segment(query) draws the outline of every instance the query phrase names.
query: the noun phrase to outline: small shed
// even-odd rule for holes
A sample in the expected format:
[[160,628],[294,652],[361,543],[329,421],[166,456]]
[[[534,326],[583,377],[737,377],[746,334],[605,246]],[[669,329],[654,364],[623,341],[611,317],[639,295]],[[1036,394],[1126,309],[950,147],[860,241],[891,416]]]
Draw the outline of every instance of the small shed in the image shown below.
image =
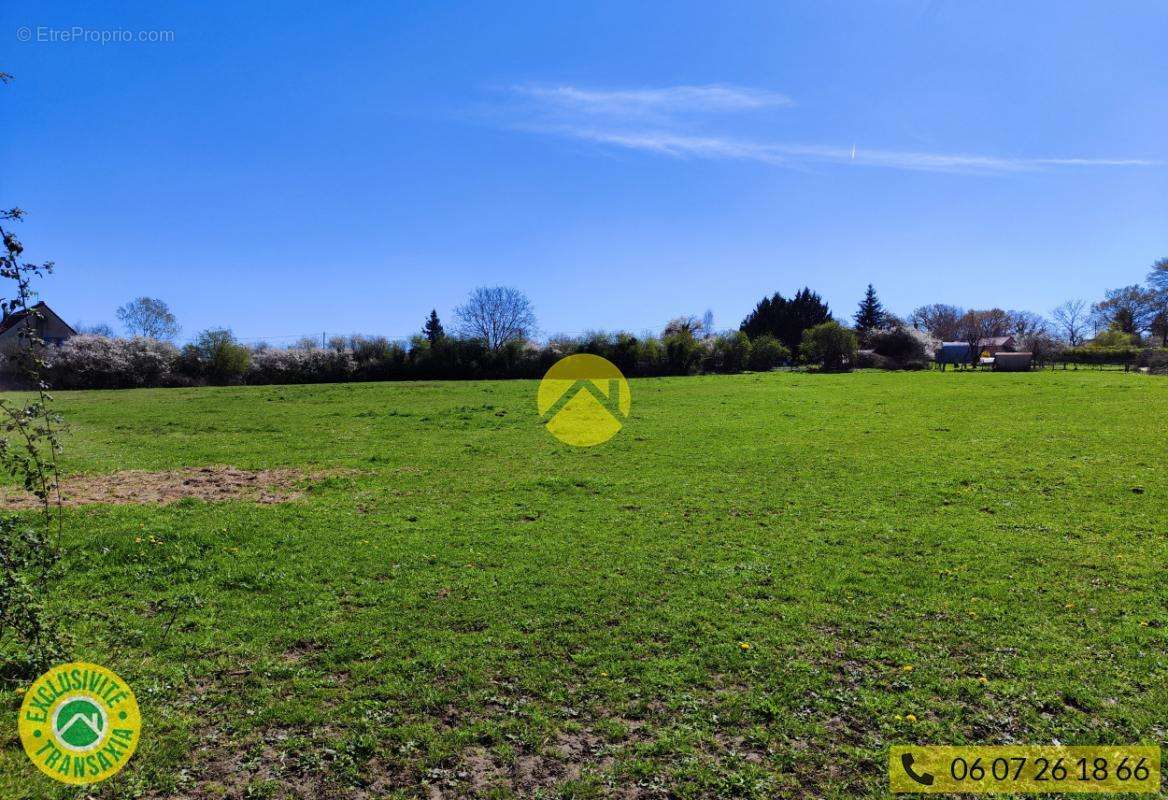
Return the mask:
[[1032,368],[1033,354],[1029,352],[1000,352],[995,355],[993,367],[995,371],[1013,372],[1022,371],[1028,371]]
[[936,362],[943,366],[948,364],[957,365],[967,365],[973,363],[971,349],[969,343],[965,342],[944,342],[936,352],[935,357]]

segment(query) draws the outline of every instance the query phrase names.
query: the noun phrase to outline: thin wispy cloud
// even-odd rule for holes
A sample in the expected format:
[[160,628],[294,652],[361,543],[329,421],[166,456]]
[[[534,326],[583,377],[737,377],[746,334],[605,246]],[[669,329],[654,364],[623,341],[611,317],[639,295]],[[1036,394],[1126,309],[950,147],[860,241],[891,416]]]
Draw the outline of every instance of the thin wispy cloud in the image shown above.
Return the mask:
[[688,85],[659,88],[605,90],[563,86],[524,85],[511,88],[516,94],[555,109],[585,114],[627,116],[698,113],[716,113],[748,111],[793,105],[791,99],[779,93],[758,89],[715,84],[711,85]]
[[749,161],[775,166],[805,167],[815,162],[933,172],[999,174],[1046,170],[1067,167],[1161,167],[1164,161],[1134,158],[1093,157],[1012,157],[992,155],[919,151],[756,140],[733,134],[693,132],[694,117],[792,107],[791,99],[777,92],[726,85],[599,90],[565,86],[512,86],[511,93],[527,102],[523,119],[512,123],[525,131],[559,136],[627,150],[651,153],[674,158]]
[[1121,167],[1158,166],[1163,162],[1142,159],[1086,158],[1014,158],[965,154],[947,154],[879,149],[772,143],[765,143],[726,137],[691,136],[662,132],[622,132],[583,128],[547,128],[545,131],[588,141],[679,158],[723,159],[753,161],[772,165],[793,166],[810,162],[842,163],[922,171],[949,172],[1022,172],[1062,166],[1088,166]]

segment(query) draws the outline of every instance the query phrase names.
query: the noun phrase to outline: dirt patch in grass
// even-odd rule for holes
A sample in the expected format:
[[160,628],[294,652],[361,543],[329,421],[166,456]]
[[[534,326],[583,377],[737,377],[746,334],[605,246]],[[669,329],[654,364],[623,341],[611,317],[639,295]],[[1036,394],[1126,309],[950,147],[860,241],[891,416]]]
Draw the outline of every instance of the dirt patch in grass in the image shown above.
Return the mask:
[[[167,504],[188,498],[210,501],[249,500],[262,504],[282,503],[295,499],[303,494],[306,482],[323,475],[305,473],[297,469],[245,470],[229,466],[207,466],[155,472],[135,470],[106,474],[88,474],[62,477],[60,487],[63,503],[69,506],[100,504]],[[0,509],[25,509],[37,507],[38,501],[29,493],[13,488],[0,489]]]
[[450,800],[454,798],[479,798],[499,795],[521,797],[563,796],[557,791],[567,783],[578,781],[587,774],[602,780],[612,771],[615,759],[600,737],[589,730],[584,729],[571,732],[561,732],[537,751],[522,750],[509,759],[502,759],[495,753],[481,746],[472,746],[462,751],[456,764],[451,767],[428,770],[422,781],[428,800]]

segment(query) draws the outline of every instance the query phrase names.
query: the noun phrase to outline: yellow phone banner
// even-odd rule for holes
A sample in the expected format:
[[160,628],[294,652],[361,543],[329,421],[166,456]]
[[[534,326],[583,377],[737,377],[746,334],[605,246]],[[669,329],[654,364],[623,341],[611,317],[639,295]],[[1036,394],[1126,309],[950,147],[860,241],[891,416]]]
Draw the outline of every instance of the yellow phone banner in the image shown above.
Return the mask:
[[1160,748],[1156,746],[1060,746],[1056,745],[982,746],[921,746],[895,745],[890,748],[889,765],[890,788],[893,793],[1156,793],[1161,789]]

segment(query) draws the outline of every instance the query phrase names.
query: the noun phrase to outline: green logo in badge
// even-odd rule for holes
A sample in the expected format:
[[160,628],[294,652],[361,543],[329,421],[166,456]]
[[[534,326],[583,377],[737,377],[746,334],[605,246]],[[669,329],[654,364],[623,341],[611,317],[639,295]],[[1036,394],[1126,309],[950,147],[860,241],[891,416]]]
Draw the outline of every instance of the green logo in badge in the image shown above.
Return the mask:
[[114,673],[100,665],[78,662],[54,667],[35,681],[25,693],[18,721],[18,730],[24,749],[37,768],[53,779],[75,785],[93,784],[107,779],[123,768],[138,746],[142,726],[140,711],[131,688]]
[[84,751],[90,749],[101,740],[107,723],[105,712],[94,700],[87,696],[81,695],[70,699],[58,707],[54,715],[53,728],[57,738],[65,747],[77,751]]

